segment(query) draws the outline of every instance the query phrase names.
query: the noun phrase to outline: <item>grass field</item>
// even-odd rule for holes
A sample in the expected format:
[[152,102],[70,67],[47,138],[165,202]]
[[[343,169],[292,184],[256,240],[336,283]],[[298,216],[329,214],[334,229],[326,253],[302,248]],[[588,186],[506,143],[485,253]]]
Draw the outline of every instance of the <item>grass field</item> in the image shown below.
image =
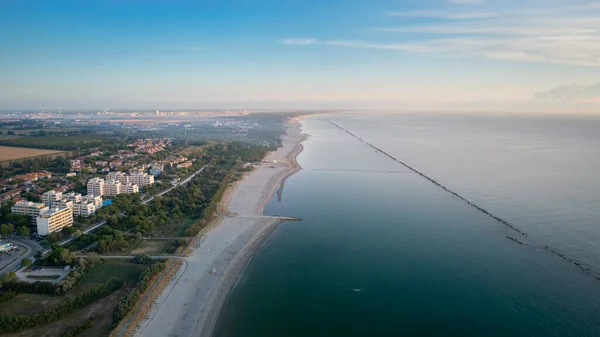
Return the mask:
[[0,146],[0,161],[4,161],[17,159],[44,155],[60,153],[63,151],[52,150],[48,150],[33,148],[16,147],[8,146]]
[[108,296],[70,314],[61,320],[45,325],[39,326],[12,334],[5,334],[1,336],[25,336],[29,337],[48,336],[59,336],[70,327],[81,324],[90,317],[95,317],[91,329],[85,332],[84,336],[106,336],[112,325],[112,317],[114,309],[119,300],[124,297],[136,281],[141,272],[149,266],[137,264],[125,260],[107,260],[93,266],[81,283],[76,289],[63,296],[57,296],[22,294],[13,299],[2,303],[0,307],[0,314],[7,314],[11,316],[25,315],[43,311],[49,307],[62,303],[68,297],[72,297],[96,284],[100,284],[112,277],[119,278],[125,282],[125,286]]

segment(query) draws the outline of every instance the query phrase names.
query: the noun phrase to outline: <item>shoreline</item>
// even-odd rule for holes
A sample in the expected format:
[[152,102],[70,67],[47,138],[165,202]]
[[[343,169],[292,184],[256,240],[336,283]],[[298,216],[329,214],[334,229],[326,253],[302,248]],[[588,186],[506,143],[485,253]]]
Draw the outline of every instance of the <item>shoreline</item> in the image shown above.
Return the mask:
[[[302,131],[298,116],[288,120],[282,146],[275,151],[268,153],[260,165],[229,188],[223,201],[224,210],[215,226],[206,233],[186,259],[188,268],[182,271],[180,277],[174,280],[165,288],[148,316],[135,331],[135,336],[162,336],[167,335],[188,336],[211,336],[216,326],[222,309],[230,292],[245,268],[257,251],[283,220],[263,216],[263,210],[279,188],[283,188],[285,180],[302,169],[296,158],[303,150],[302,142],[308,137]],[[217,275],[210,274],[213,268],[217,271]]]

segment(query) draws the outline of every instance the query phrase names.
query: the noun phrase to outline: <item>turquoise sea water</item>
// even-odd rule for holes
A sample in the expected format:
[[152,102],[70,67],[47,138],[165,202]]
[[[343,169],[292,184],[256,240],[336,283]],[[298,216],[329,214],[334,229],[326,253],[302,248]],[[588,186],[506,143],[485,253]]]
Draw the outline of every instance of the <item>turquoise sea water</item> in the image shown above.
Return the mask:
[[[303,221],[283,223],[254,257],[230,295],[219,320],[217,336],[600,336],[600,282],[544,249],[545,244],[600,273],[600,178],[600,119],[568,117],[352,114],[311,117],[304,120],[304,131],[311,135],[298,159],[304,169],[286,181],[281,202],[272,199],[264,213],[302,217]],[[507,239],[512,231],[330,124],[330,119],[396,157],[408,163],[481,206],[510,221],[528,233],[524,246]]]

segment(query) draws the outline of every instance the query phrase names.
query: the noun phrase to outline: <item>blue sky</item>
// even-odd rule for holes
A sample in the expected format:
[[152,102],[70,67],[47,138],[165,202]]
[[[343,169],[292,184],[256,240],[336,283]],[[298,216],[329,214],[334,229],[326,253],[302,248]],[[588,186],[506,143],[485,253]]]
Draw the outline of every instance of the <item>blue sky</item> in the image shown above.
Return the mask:
[[170,1],[27,1],[0,0],[0,108],[51,108],[60,105],[66,108],[178,108],[338,108],[435,109],[596,111],[600,103],[600,3],[587,0],[438,0],[424,1],[402,0],[314,0],[276,1],[272,0]]

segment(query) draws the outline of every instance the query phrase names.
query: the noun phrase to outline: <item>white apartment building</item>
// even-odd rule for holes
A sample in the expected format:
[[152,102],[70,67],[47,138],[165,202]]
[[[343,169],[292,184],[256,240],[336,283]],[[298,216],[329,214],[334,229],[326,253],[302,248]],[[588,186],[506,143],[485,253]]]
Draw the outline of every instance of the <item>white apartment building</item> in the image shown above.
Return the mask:
[[81,202],[82,198],[82,195],[78,193],[72,192],[64,194],[63,193],[63,197],[74,203],[78,203]]
[[81,200],[82,203],[93,203],[95,206],[96,210],[102,208],[103,206],[103,202],[102,197],[98,196],[94,196],[88,195],[87,196],[83,196]]
[[136,184],[141,188],[146,187],[144,186],[152,185],[154,182],[154,176],[146,173],[140,172],[136,172],[138,173],[132,173],[130,177],[133,179],[131,179],[131,183]]
[[114,181],[119,181],[122,185],[133,184],[138,185],[139,188],[142,188],[146,186],[154,184],[154,176],[143,172],[135,172],[128,175],[123,172],[111,172],[107,174],[107,181],[113,180]]
[[103,193],[102,195],[113,197],[119,194],[124,193],[122,190],[122,185],[119,181],[109,180],[104,183]]
[[87,188],[88,195],[96,196],[100,196],[100,197],[104,195],[105,187],[105,183],[104,179],[98,178],[93,178],[88,181]]
[[46,209],[40,212],[36,220],[37,225],[37,229],[38,235],[47,235],[53,232],[59,231],[66,227],[73,226],[73,213],[71,209],[65,208],[56,208],[54,209]]
[[48,206],[48,207],[52,208],[54,207],[54,203],[62,200],[63,198],[63,194],[64,193],[53,190],[52,190],[45,192],[42,196],[42,202]]
[[44,203],[37,203],[26,201],[20,201],[11,207],[11,212],[17,214],[25,215],[30,216],[35,218],[39,215],[41,211],[49,209]]
[[73,213],[75,215],[84,216],[82,217],[87,217],[96,212],[96,208],[94,203],[86,202],[82,202],[80,203],[74,204]]
[[119,181],[121,184],[126,185],[130,183],[132,183],[131,178],[130,176],[123,172],[111,172],[107,174],[107,176],[106,180],[109,181]]
[[123,186],[123,193],[131,194],[135,193],[139,193],[139,186],[135,184],[128,184]]
[[65,198],[65,199],[58,201],[54,201],[51,207],[50,207],[51,209],[58,208],[67,208],[72,210],[74,205],[73,201],[71,201]]

